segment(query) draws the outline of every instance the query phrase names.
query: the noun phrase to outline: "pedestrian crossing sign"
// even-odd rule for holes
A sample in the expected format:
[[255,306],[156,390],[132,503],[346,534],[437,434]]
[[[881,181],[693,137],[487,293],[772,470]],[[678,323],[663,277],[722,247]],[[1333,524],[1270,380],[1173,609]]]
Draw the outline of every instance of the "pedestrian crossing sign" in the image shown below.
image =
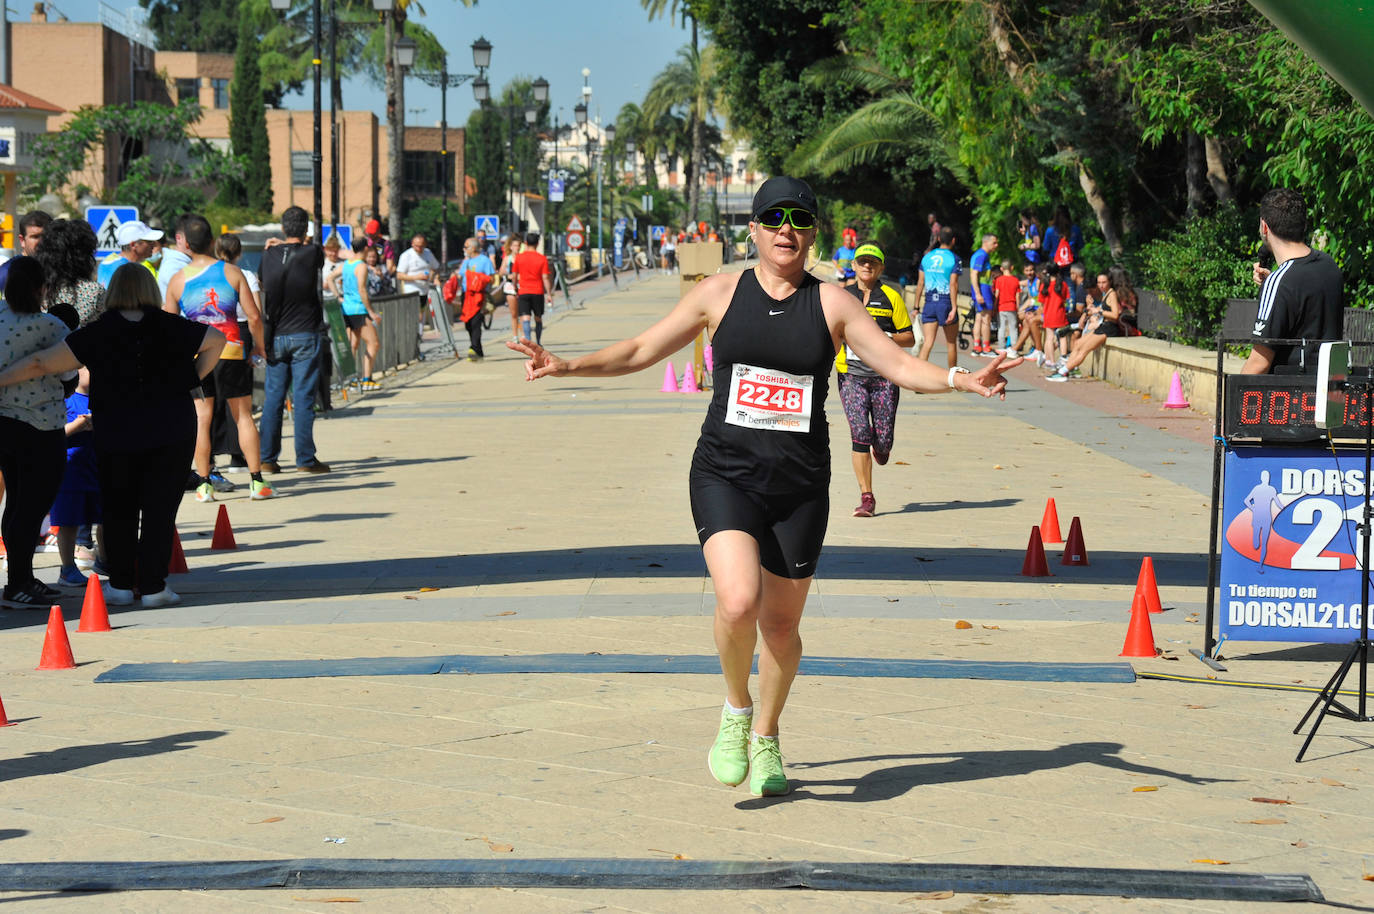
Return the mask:
[[474,219],[474,233],[480,232],[485,234],[487,238],[495,238],[500,235],[499,222],[499,216],[492,214],[476,215]]
[[139,212],[137,207],[127,206],[99,206],[86,208],[86,219],[95,233],[97,241],[96,257],[102,257],[117,252],[119,248],[117,237],[119,227],[126,222],[139,220]]

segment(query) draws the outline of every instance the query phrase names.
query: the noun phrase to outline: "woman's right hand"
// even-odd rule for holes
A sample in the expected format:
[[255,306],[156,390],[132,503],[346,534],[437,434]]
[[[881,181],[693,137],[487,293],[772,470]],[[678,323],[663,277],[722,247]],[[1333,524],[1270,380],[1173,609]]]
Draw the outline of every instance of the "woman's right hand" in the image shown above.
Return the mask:
[[555,356],[536,343],[526,338],[506,342],[507,348],[525,355],[528,359],[525,365],[527,382],[548,376],[560,377],[568,373],[569,367],[568,362]]

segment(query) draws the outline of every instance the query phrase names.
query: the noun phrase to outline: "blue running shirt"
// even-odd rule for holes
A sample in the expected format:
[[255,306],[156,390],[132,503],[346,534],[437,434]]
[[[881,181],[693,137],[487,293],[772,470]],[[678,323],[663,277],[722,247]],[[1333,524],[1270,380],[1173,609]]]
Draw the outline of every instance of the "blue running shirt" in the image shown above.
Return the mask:
[[197,273],[192,265],[183,268],[184,283],[179,302],[180,310],[185,318],[214,327],[224,334],[226,342],[220,358],[224,360],[243,360],[244,353],[238,327],[238,290],[227,281],[224,261],[217,261]]
[[925,276],[925,289],[927,293],[938,293],[947,295],[951,293],[952,277],[963,271],[958,256],[948,249],[937,247],[929,252],[922,258],[920,267]]

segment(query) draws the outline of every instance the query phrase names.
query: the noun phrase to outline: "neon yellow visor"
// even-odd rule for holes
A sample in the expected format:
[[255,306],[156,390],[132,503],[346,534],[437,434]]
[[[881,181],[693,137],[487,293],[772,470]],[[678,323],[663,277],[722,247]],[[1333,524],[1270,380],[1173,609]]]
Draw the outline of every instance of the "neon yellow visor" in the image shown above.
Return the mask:
[[876,244],[870,243],[865,243],[858,248],[854,253],[853,260],[856,261],[864,257],[871,257],[885,263],[885,258],[882,250]]

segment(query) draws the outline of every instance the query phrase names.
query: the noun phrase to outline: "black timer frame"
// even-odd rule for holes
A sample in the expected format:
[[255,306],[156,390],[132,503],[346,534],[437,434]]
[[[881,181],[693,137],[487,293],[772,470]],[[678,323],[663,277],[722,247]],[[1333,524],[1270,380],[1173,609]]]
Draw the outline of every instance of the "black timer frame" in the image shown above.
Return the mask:
[[[1346,656],[1292,731],[1297,734],[1314,712],[1319,712],[1295,760],[1301,763],[1324,717],[1332,715],[1359,722],[1374,721],[1368,712],[1367,693],[1369,652],[1370,554],[1371,531],[1374,527],[1374,511],[1369,492],[1374,438],[1374,372],[1366,372],[1357,378],[1353,369],[1346,383],[1347,390],[1357,390],[1361,393],[1365,490],[1363,519],[1358,529],[1362,536],[1360,566],[1363,570],[1360,589],[1361,623],[1359,635]],[[1254,338],[1222,338],[1217,337],[1216,390],[1212,491],[1212,509],[1209,543],[1205,654],[1211,658],[1217,643],[1215,637],[1219,547],[1222,466],[1225,450],[1233,444],[1295,445],[1329,438],[1319,432],[1306,436],[1284,433],[1265,435],[1263,428],[1257,440],[1228,437],[1225,433],[1231,417],[1226,414],[1226,376],[1224,372],[1224,355],[1227,345],[1252,345]],[[1339,700],[1340,689],[1351,669],[1358,665],[1358,689],[1356,707],[1352,708]],[[1267,339],[1264,343],[1278,345],[1309,345],[1316,341],[1292,339]],[[1301,375],[1306,383],[1316,384],[1314,375]],[[1315,403],[1322,403],[1322,398],[1314,397]]]

